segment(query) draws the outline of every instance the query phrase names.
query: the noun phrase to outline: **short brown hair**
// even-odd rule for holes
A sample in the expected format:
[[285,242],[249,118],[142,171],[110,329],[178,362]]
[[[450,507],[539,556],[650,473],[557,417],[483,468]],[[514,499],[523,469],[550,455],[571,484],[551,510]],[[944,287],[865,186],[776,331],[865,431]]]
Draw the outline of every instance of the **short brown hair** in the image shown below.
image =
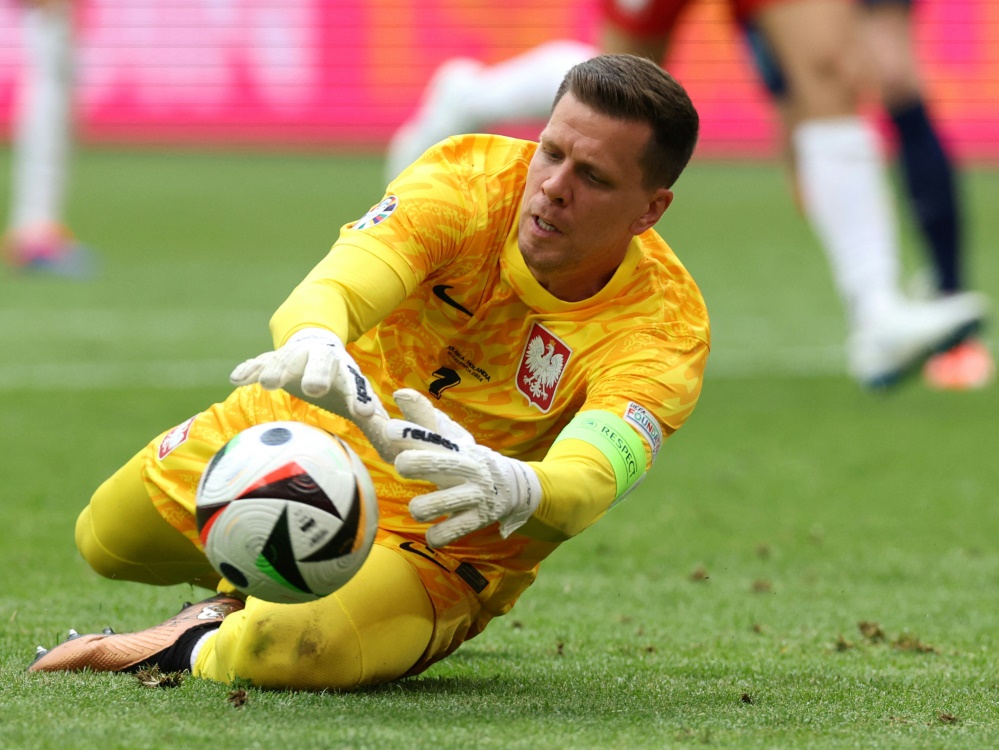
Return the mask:
[[582,103],[610,117],[649,123],[654,133],[641,159],[647,187],[672,186],[691,158],[697,141],[699,125],[699,117],[685,89],[660,66],[646,58],[625,54],[599,55],[576,65],[566,74],[555,97],[553,109],[567,92]]

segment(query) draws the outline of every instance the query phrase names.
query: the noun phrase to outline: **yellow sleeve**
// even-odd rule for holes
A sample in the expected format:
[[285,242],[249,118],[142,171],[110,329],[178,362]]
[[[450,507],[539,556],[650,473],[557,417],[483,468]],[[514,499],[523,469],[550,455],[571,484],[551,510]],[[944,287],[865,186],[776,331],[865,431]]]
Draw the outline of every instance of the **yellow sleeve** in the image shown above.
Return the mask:
[[603,452],[587,441],[576,439],[565,439],[554,445],[543,461],[527,463],[538,474],[542,488],[542,499],[537,510],[519,532],[533,538],[551,542],[561,542],[576,535],[600,519],[612,505],[618,496],[617,481],[613,467]]
[[[468,176],[474,162],[491,149],[496,150],[495,139],[471,137],[451,140],[432,151],[388,186],[391,192],[359,219],[344,225],[330,252],[297,287],[271,318],[271,330],[275,346],[281,346],[293,332],[310,326],[330,329],[346,342],[354,341],[383,320],[411,294],[425,277],[456,258],[478,226],[478,214],[487,203],[469,198]],[[500,139],[501,153],[523,151],[522,141]]]
[[346,343],[356,339],[391,313],[418,284],[410,266],[400,258],[396,260],[387,252],[374,252],[357,244],[338,242],[329,253],[292,292],[271,318],[270,326],[275,348],[279,347],[296,331],[309,327],[321,327],[331,330]]

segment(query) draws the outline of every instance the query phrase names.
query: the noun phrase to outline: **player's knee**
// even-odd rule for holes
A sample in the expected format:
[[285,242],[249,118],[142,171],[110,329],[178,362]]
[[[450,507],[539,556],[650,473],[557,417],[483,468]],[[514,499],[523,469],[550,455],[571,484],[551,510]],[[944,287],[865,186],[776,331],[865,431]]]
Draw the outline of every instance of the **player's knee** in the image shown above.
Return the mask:
[[145,494],[123,493],[121,482],[109,480],[100,486],[78,517],[75,529],[76,546],[82,557],[95,572],[107,578],[133,581],[155,585],[172,585],[182,583],[193,583],[213,588],[218,576],[197,548],[159,516]]
[[75,528],[75,540],[77,548],[84,560],[98,573],[106,577],[112,577],[110,563],[111,559],[107,556],[98,541],[93,526],[91,509],[88,505],[78,516]]
[[813,52],[811,59],[812,74],[819,87],[835,90],[839,89],[848,90],[857,84],[856,75],[857,71],[848,56],[844,55],[842,50],[830,45],[819,44]]
[[[118,521],[121,514],[114,511],[121,506],[120,499],[114,493],[115,481],[113,476],[100,485],[78,517],[75,529],[75,541],[81,555],[94,571],[107,578],[127,578],[123,565],[125,561],[122,556],[114,552],[115,540],[122,532]],[[132,528],[127,531],[134,534],[136,530]]]
[[843,115],[851,113],[856,105],[863,73],[857,62],[838,45],[820,41],[809,48],[808,54],[799,59],[797,69],[788,71],[792,84],[792,94],[804,117]]
[[100,524],[96,522],[97,516],[94,512],[91,504],[83,509],[78,517],[75,529],[75,540],[78,551],[86,562],[95,572],[104,577],[114,579],[130,579],[129,568],[132,566],[120,557],[109,550],[106,541],[108,530],[100,528]]

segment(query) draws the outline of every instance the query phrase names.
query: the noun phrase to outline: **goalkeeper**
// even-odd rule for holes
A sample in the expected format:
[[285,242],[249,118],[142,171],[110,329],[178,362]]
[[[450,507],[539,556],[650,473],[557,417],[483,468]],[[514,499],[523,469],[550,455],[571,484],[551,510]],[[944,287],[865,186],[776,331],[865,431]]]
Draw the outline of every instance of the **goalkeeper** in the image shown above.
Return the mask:
[[[708,319],[699,289],[654,227],[673,200],[672,186],[694,152],[698,116],[684,89],[656,64],[630,55],[607,55],[581,63],[567,73],[539,142],[484,135],[452,137],[429,151],[391,183],[383,200],[363,217],[344,226],[335,245],[271,317],[275,348],[235,368],[233,394],[154,439],[99,488],[77,521],[76,544],[91,567],[107,577],[157,585],[196,583],[220,592],[155,627],[133,634],[75,635],[49,651],[41,648],[30,670],[129,670],[148,663],[224,682],[243,678],[264,689],[348,690],[419,673],[482,631],[492,618],[507,613],[556,547],[598,520],[642,479],[666,439],[686,421],[698,400],[709,346]],[[212,569],[201,550],[194,518],[195,488],[208,461],[227,440],[253,424],[287,418],[316,425],[347,440],[369,467],[379,501],[379,530],[368,560],[346,586],[315,602],[289,605],[242,597]]]

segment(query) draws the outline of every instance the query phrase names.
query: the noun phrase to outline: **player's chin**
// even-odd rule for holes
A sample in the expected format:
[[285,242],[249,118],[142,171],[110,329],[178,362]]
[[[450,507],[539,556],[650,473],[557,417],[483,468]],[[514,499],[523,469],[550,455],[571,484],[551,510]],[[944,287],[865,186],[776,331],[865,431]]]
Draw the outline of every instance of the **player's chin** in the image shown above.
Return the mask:
[[540,262],[543,258],[564,254],[567,241],[566,236],[560,233],[541,232],[536,229],[532,228],[527,231],[521,231],[518,239],[523,256],[529,261],[534,258]]
[[542,249],[537,249],[523,253],[524,262],[533,275],[541,284],[547,290],[549,282],[558,274],[565,271],[569,265],[567,261],[568,257],[566,250],[549,247]]

